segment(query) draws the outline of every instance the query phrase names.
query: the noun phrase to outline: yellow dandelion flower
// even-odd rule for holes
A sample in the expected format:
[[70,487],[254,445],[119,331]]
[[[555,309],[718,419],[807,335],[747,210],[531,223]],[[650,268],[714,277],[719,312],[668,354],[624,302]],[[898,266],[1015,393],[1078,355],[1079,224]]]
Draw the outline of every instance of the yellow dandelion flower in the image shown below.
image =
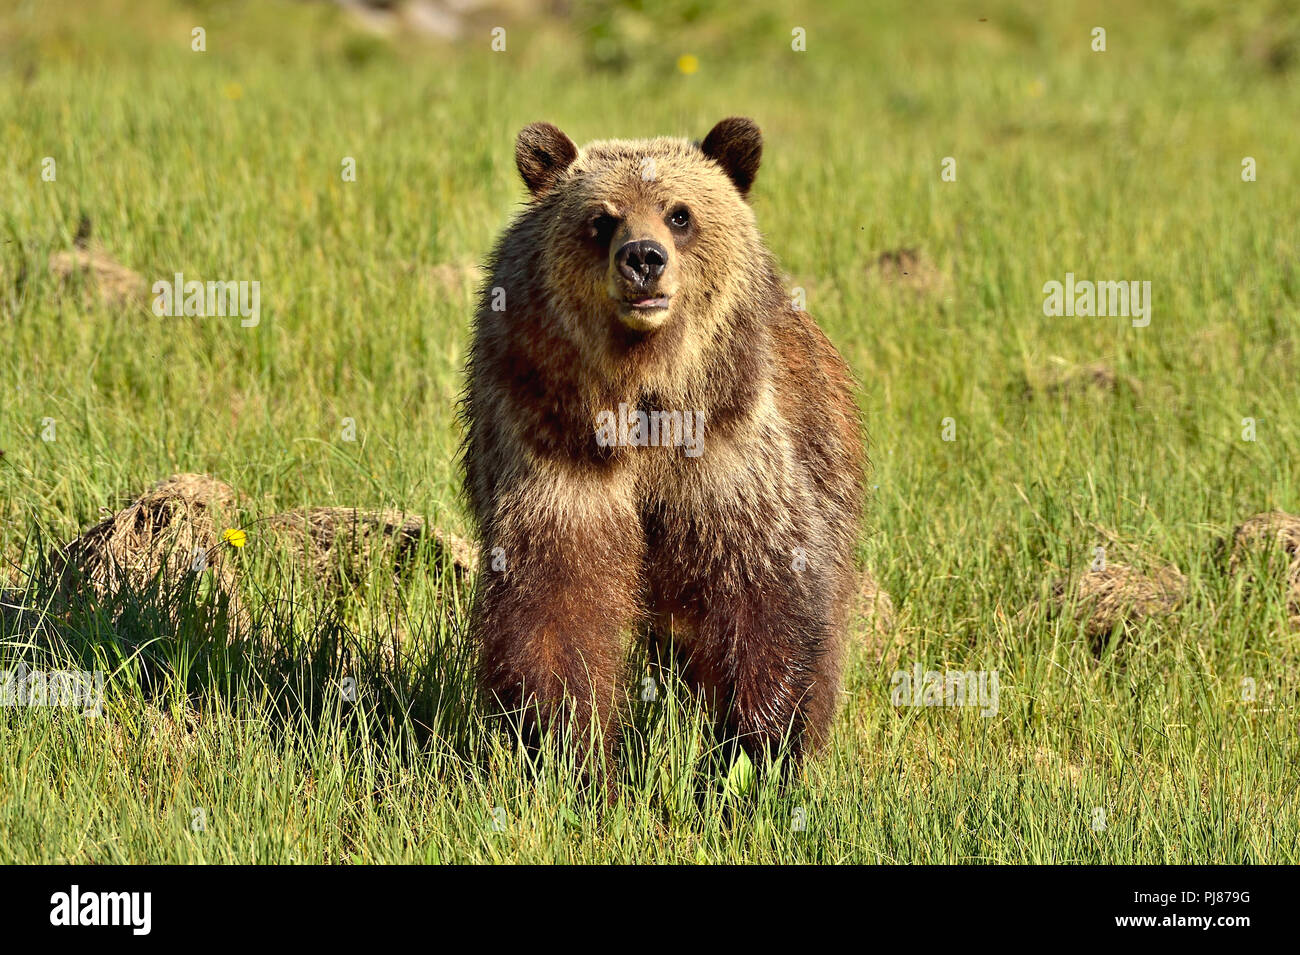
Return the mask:
[[696,73],[699,68],[699,61],[698,57],[692,54],[682,54],[677,61],[677,68],[682,74],[689,75]]
[[244,547],[247,541],[247,535],[243,530],[230,528],[224,531],[221,538],[227,543],[236,548],[240,548]]

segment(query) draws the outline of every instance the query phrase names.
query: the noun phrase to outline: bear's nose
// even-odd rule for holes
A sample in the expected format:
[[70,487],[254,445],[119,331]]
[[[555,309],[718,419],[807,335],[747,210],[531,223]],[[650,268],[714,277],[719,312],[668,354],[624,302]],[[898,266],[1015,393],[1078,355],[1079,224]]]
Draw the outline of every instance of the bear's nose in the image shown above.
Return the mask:
[[664,272],[668,259],[667,249],[658,242],[648,239],[630,241],[622,245],[615,254],[615,261],[619,272],[628,280],[640,286],[646,286]]

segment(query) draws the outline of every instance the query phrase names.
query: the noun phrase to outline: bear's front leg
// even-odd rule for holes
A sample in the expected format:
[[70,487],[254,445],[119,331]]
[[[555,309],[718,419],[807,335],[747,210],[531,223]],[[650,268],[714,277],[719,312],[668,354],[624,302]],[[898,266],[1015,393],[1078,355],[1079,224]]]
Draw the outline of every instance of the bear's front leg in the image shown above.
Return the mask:
[[785,579],[740,590],[708,594],[686,662],[686,677],[705,692],[728,741],[739,744],[759,768],[785,744],[794,765],[826,739],[836,710],[841,682],[843,644],[835,616],[837,611],[833,581],[809,588],[804,581]]
[[[595,756],[586,773],[594,774],[597,762],[607,770],[618,732],[617,700],[625,650],[622,638],[637,612],[644,545],[631,495],[607,481],[581,481],[571,475],[552,480],[529,478],[498,494],[484,529],[484,544],[473,628],[480,647],[479,674],[484,691],[509,713],[518,713],[527,743],[535,745],[546,730],[570,739],[579,761]],[[591,745],[599,737],[599,751]]]

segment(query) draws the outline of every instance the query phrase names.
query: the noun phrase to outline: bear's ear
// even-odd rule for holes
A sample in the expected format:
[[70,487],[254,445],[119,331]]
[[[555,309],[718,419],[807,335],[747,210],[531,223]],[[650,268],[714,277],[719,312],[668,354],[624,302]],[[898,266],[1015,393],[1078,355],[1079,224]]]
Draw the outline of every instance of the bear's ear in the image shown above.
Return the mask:
[[743,117],[731,117],[722,120],[708,133],[700,147],[704,154],[719,164],[735,184],[742,196],[746,196],[755,178],[760,163],[762,150],[762,136],[759,127],[750,119]]
[[573,142],[557,127],[548,123],[540,122],[524,127],[517,136],[515,159],[521,176],[533,195],[540,196],[551,188],[562,174],[577,157],[578,151]]

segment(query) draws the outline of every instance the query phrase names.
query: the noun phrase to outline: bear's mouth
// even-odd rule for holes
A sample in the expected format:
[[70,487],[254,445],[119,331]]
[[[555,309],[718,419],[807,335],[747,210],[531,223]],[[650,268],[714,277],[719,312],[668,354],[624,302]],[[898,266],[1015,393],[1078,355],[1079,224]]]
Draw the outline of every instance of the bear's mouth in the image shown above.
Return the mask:
[[641,297],[624,299],[623,303],[626,307],[640,311],[651,311],[663,309],[667,309],[669,305],[669,296],[645,296]]
[[638,333],[648,333],[656,330],[666,323],[669,311],[670,295],[642,295],[619,298],[618,318],[624,326]]

